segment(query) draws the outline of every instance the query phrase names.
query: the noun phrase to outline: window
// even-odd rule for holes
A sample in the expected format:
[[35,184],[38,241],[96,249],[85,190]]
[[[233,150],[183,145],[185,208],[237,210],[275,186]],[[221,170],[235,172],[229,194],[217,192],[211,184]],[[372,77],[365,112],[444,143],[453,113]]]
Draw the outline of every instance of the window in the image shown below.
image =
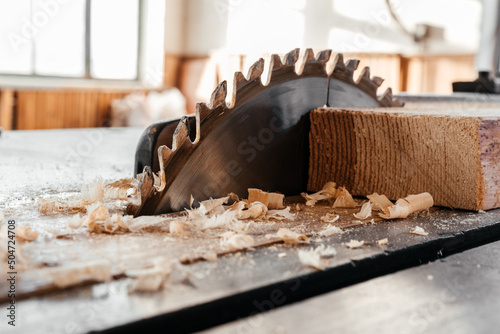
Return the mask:
[[164,0],[0,0],[0,75],[123,80],[147,80],[151,84],[158,84],[160,73],[163,73],[163,40]]

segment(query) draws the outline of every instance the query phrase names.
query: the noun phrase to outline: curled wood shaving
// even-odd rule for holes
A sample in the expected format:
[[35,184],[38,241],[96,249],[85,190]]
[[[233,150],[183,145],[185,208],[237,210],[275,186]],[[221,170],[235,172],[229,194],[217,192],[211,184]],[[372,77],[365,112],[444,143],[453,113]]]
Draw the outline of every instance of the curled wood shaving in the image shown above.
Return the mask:
[[328,227],[318,233],[319,236],[330,236],[336,234],[342,234],[343,232],[343,230],[338,227],[329,225]]
[[334,182],[327,182],[323,187],[323,189],[318,192],[312,194],[302,193],[301,194],[306,200],[306,205],[309,206],[314,206],[318,201],[327,200],[335,197],[336,191],[336,183]]
[[411,229],[410,233],[423,236],[427,236],[428,234],[429,233],[425,231],[422,227],[417,226],[412,230]]
[[279,238],[286,242],[291,243],[306,243],[309,241],[308,240],[307,236],[300,234],[297,233],[285,228],[280,228],[276,233],[278,237]]
[[352,208],[356,206],[356,204],[353,199],[351,194],[343,187],[341,187],[337,190],[336,195],[336,199],[333,205],[334,208],[339,207],[348,208]]
[[336,222],[339,218],[339,215],[335,215],[334,213],[327,213],[326,215],[321,217],[320,219],[325,222],[328,223],[332,223]]
[[248,200],[250,203],[255,202],[260,202],[264,204],[268,209],[284,209],[283,201],[284,202],[284,194],[265,192],[259,189],[249,188],[247,193],[249,193]]
[[323,270],[332,262],[324,257],[331,257],[336,255],[336,251],[332,246],[325,247],[325,245],[321,245],[316,248],[312,248],[308,250],[299,250],[298,255],[300,262],[305,265],[312,267],[319,270]]
[[296,214],[292,214],[290,211],[290,207],[287,207],[287,208],[279,210],[268,210],[266,215],[265,216],[266,219],[270,219],[283,220],[285,219],[294,220],[296,216]]
[[370,217],[371,217],[372,211],[372,205],[370,201],[364,203],[361,208],[359,212],[353,214],[355,218],[364,220]]
[[384,209],[382,213],[378,214],[385,219],[406,218],[412,213],[429,209],[434,204],[432,196],[426,192],[416,195],[410,195],[402,199],[398,199],[395,205],[392,205]]
[[30,227],[18,227],[16,233],[16,237],[26,241],[32,241],[36,239],[38,237],[39,233],[38,231],[30,229],[32,228]]
[[138,180],[133,178],[124,178],[111,183],[104,186],[104,197],[110,199],[115,199],[126,200],[130,196],[135,195],[137,192],[138,184]]
[[393,205],[393,203],[384,195],[379,195],[378,193],[374,193],[372,194],[367,196],[367,197],[372,204],[372,210],[379,211],[383,211],[388,207]]
[[242,234],[234,234],[228,238],[223,239],[221,243],[221,246],[225,248],[234,249],[245,249],[250,247],[254,244],[254,240],[251,236]]
[[359,248],[363,246],[364,245],[364,241],[360,241],[351,239],[350,242],[346,243],[345,242],[345,246],[351,249]]
[[107,261],[101,260],[95,260],[83,263],[73,263],[54,268],[47,269],[44,273],[52,280],[53,284],[60,288],[77,285],[82,282],[90,280],[101,282],[111,280],[110,265]]
[[89,203],[93,203],[98,201],[102,202],[104,198],[104,187],[103,182],[101,178],[96,178],[98,179],[94,180],[91,184],[87,185],[82,185],[80,193],[81,197],[85,202]]
[[248,207],[245,211],[240,204],[246,204],[243,202],[238,202],[237,211],[236,217],[239,219],[256,219],[261,218],[265,216],[268,210],[267,206],[263,203],[255,201],[247,205]]

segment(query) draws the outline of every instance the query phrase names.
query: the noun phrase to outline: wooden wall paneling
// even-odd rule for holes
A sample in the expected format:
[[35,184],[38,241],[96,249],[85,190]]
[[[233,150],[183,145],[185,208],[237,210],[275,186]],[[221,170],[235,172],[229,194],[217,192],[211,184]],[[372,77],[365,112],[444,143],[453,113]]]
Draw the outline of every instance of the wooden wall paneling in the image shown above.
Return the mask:
[[[163,84],[168,87],[175,87],[178,85],[180,69],[181,60],[181,56],[172,54],[165,54],[164,61],[164,69]],[[155,76],[155,73],[148,73],[147,75]]]
[[217,79],[215,61],[211,61],[210,57],[204,57],[200,58],[196,58],[186,59],[182,62],[181,69],[179,87],[178,87],[186,99],[186,108],[188,113],[195,113],[195,108],[197,102],[209,102],[210,100],[211,93],[218,83]]
[[1,91],[0,92],[0,126],[5,130],[13,130],[14,112],[14,91],[10,89],[6,89]]
[[474,62],[475,56],[471,54],[461,55],[450,55],[436,55],[414,56],[408,57],[408,67],[407,90],[410,93],[429,93],[448,94],[452,93],[452,82],[457,81],[471,81],[477,79],[477,73]]

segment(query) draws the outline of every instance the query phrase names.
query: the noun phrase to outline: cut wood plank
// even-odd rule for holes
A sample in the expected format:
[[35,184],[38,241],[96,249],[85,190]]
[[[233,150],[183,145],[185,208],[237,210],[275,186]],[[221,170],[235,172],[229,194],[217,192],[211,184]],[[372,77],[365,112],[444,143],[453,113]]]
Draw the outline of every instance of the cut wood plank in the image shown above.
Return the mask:
[[394,109],[354,109],[320,108],[311,112],[310,159],[308,191],[319,191],[327,181],[334,181],[350,190],[355,196],[365,196],[375,192],[384,194],[393,200],[415,193],[428,192],[434,197],[435,205],[471,210],[485,210],[500,207],[500,107],[476,108],[469,106],[446,107],[437,105],[423,107],[417,106]]

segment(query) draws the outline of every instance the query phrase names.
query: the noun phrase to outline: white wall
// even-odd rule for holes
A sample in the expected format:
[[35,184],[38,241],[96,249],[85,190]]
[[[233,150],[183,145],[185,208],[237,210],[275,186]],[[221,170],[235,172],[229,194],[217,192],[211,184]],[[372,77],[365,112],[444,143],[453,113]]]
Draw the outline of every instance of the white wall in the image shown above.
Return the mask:
[[[226,48],[229,53],[251,53],[284,52],[296,47],[330,48],[335,51],[352,52],[411,53],[423,52],[423,46],[417,44],[400,30],[387,11],[384,0],[167,0],[167,20],[165,38],[165,52],[192,55],[208,55],[212,50]],[[434,53],[454,52],[465,53],[475,52],[479,41],[479,30],[481,3],[477,0],[392,0],[398,14],[408,28],[414,29],[417,23],[428,23],[445,28],[444,41],[431,41],[427,43],[425,52]]]

